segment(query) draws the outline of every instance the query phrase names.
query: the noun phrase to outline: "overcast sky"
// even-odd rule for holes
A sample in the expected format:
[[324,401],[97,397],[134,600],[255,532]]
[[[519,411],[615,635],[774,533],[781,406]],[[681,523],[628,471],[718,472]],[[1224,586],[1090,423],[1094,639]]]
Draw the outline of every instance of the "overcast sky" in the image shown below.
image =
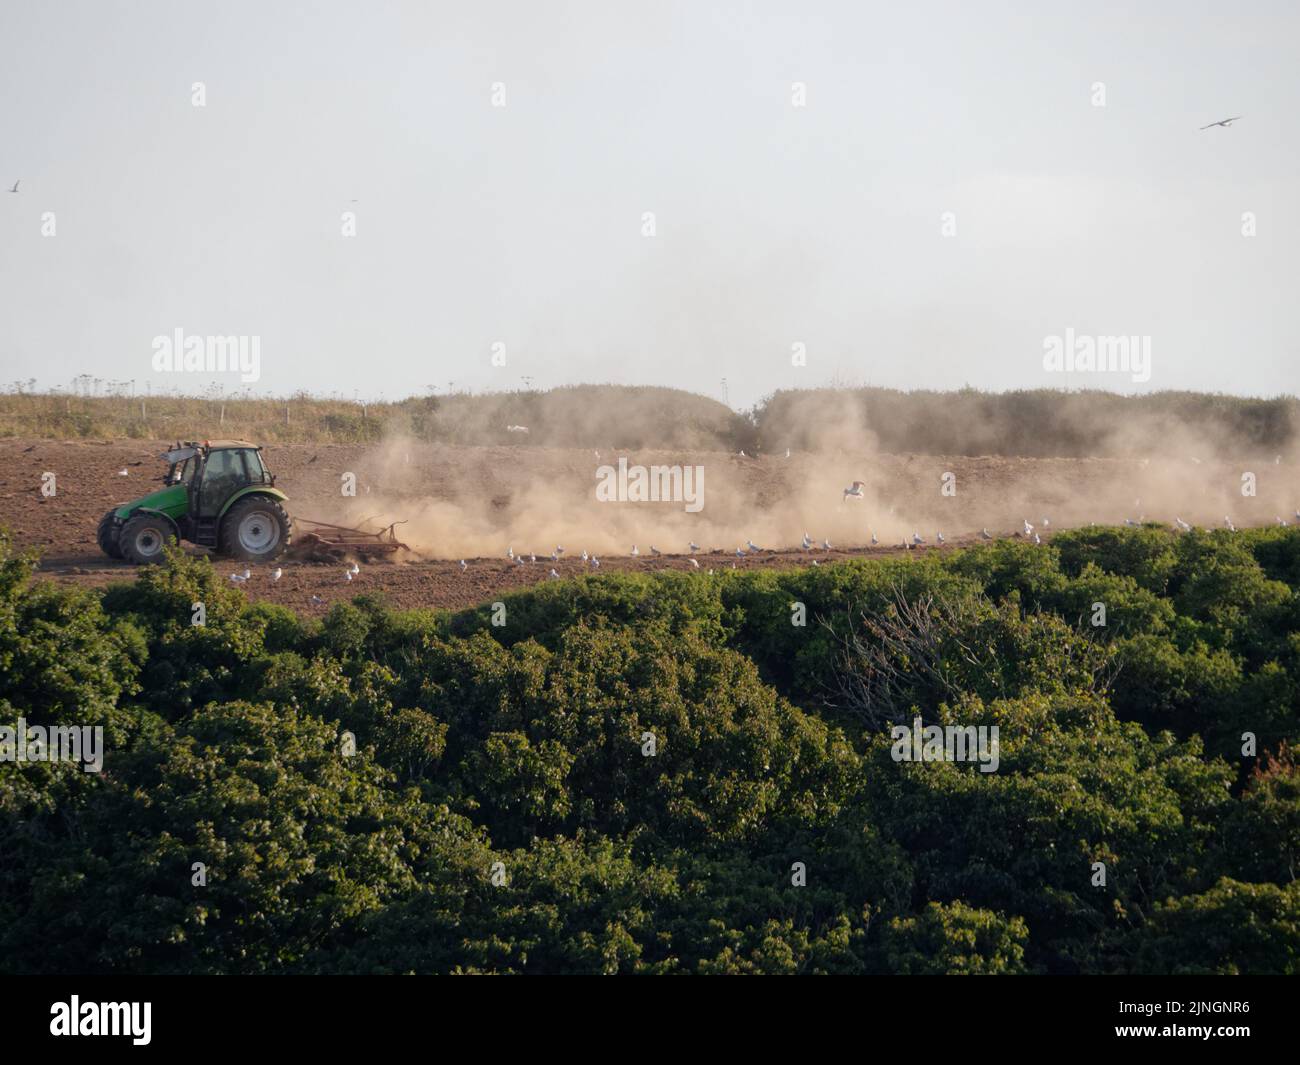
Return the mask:
[[[1104,387],[1125,391],[1182,388],[1262,395],[1300,391],[1300,59],[1300,5],[1284,3],[784,3],[356,3],[0,2],[0,182],[19,194],[0,193],[0,366],[2,378],[63,387],[79,374],[199,392],[212,377],[154,372],[153,338],[174,333],[260,337],[260,393],[315,392],[393,398],[437,388],[499,389],[590,382],[673,385],[749,405],[776,388],[838,383],[941,388]],[[1044,338],[1065,333],[1150,337],[1151,376],[1045,373]],[[793,344],[804,344],[807,366],[792,366]],[[342,235],[346,211],[355,212],[355,237]],[[1232,128],[1197,128],[1239,114]]]

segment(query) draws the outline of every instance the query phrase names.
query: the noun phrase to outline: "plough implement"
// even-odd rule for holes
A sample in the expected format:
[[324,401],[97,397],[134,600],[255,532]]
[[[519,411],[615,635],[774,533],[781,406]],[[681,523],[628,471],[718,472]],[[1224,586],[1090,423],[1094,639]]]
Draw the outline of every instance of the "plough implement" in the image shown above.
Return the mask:
[[336,561],[349,556],[376,558],[392,555],[399,551],[410,551],[409,547],[397,539],[394,526],[407,522],[397,521],[377,531],[371,531],[302,518],[295,518],[296,535],[290,552],[295,557]]

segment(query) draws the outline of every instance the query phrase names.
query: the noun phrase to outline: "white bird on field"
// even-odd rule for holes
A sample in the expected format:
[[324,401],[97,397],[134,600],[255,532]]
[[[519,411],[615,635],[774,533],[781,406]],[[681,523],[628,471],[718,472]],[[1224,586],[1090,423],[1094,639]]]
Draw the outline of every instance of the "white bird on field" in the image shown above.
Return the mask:
[[752,542],[752,540],[747,540],[746,543],[747,548],[752,552],[760,552],[765,549],[763,549]]
[[508,547],[507,556],[509,559],[514,560],[515,557],[512,546]]
[[872,529],[870,542],[872,546],[878,545],[879,541],[874,531]]
[[592,555],[591,562],[593,568],[599,568],[600,564],[599,559]]
[[737,557],[741,557],[745,556],[746,552],[743,548],[737,548],[735,552]]
[[843,500],[846,501],[851,498],[860,500],[864,498],[864,492],[865,482],[859,480],[855,480],[850,487],[843,489]]
[[552,579],[559,579],[560,576],[557,571],[553,568],[550,569],[549,577]]
[[1279,516],[1277,516],[1276,519],[1278,525],[1282,527],[1286,527],[1290,524],[1286,520]]
[[523,567],[525,564],[522,556],[518,556],[515,560],[516,565]]
[[689,558],[688,560],[695,569],[699,569],[699,564],[697,560],[693,558]]
[[658,549],[652,544],[650,547],[651,554],[656,557],[661,556],[662,552]]
[[689,550],[693,553],[699,551],[700,549],[699,545],[692,541],[688,545]]
[[1295,510],[1295,517],[1297,521],[1300,521],[1300,509]]
[[1046,529],[1050,527],[1050,520],[1046,517],[1042,517],[1041,522],[1042,528]]
[[807,550],[814,546],[814,542],[805,531],[801,544],[801,549]]
[[282,570],[280,567],[276,567],[272,573],[272,578],[273,582],[277,581],[281,578],[282,574]]
[[1192,526],[1179,517],[1175,517],[1176,526],[1183,532],[1189,532],[1192,530]]
[[129,471],[125,467],[119,471],[117,475],[121,477],[125,477],[129,476]]
[[743,449],[742,448],[739,452],[739,457],[748,457]]
[[1034,533],[1034,544],[1041,544],[1042,542],[1040,537],[1038,533]]
[[1225,515],[1224,520],[1225,525],[1228,531],[1236,532],[1236,530],[1230,516]]
[[565,550],[562,545],[557,545],[555,549],[555,555],[563,555]]
[[925,543],[925,539],[920,537],[918,532],[914,530],[912,541],[913,545],[920,545]]
[[530,562],[534,564],[537,562],[537,557],[535,553],[530,553]]
[[831,542],[827,538],[822,541],[823,550],[829,551],[833,549]]
[[632,558],[639,557],[640,552],[635,544],[632,547],[630,554]]
[[992,538],[986,527],[981,529],[981,538],[985,540],[991,540]]
[[313,594],[310,598],[310,602],[314,605],[321,605],[326,601],[318,595]]
[[819,560],[814,559],[812,562],[813,566],[819,567],[820,563],[819,564]]
[[351,566],[350,571],[354,576],[359,574],[360,570],[358,563],[354,561]]
[[458,564],[461,571],[464,572],[468,569],[467,564],[465,560],[461,559]]
[[939,544],[947,543],[941,531],[938,531],[936,537],[936,539]]
[[1125,526],[1136,527],[1140,525],[1140,521],[1136,521],[1132,519],[1126,518],[1125,521]]
[[346,581],[351,582],[353,579],[353,574],[350,570],[346,570],[344,576]]
[[246,574],[232,573],[229,576],[230,581],[242,583],[249,579]]
[[587,562],[589,557],[588,552],[584,549],[581,554],[581,561]]
[[1034,531],[1034,526],[1026,519],[1022,519],[1023,521],[1024,535],[1027,536],[1031,535]]
[[785,455],[785,458],[789,459],[791,456],[791,449],[787,447]]

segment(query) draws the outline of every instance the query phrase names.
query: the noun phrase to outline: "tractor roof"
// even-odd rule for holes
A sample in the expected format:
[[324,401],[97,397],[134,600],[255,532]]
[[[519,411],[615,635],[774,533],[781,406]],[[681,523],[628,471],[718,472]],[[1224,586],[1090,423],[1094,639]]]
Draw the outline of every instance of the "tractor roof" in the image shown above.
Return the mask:
[[211,440],[203,442],[209,450],[215,450],[241,448],[255,449],[260,450],[260,445],[246,441],[231,439],[224,439],[220,440]]

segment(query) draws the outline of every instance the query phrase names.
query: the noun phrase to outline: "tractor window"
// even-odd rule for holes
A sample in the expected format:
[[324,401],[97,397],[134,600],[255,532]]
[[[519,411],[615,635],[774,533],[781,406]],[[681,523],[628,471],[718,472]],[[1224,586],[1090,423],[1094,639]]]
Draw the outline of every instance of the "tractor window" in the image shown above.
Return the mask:
[[211,451],[204,466],[200,491],[199,506],[201,516],[215,516],[230,494],[246,482],[241,453],[235,449]]
[[194,473],[195,463],[194,457],[185,461],[179,468],[174,478],[173,483],[188,485],[192,479]]
[[248,450],[243,453],[247,467],[248,482],[255,483],[264,481],[264,468],[259,453],[255,450]]

